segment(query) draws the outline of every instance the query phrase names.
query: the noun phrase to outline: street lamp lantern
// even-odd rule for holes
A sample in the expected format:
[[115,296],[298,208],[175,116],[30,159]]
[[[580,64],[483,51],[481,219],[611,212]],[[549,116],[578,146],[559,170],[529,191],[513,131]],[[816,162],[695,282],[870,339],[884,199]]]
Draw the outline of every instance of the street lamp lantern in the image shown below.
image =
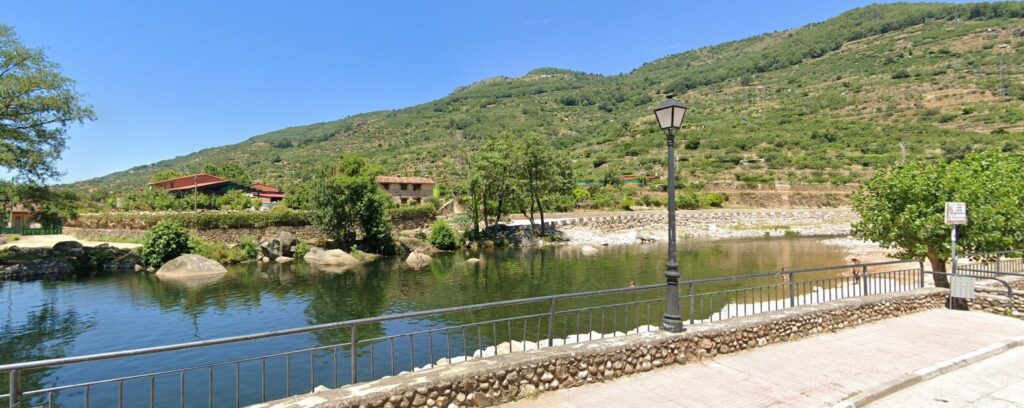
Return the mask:
[[662,130],[677,129],[681,128],[686,113],[688,109],[683,102],[672,98],[670,94],[669,99],[656,106],[654,111],[660,127]]
[[[687,109],[686,105],[680,101],[673,98],[670,93],[667,100],[658,105],[654,110],[655,115],[661,129],[666,132],[668,152],[667,157],[668,207],[668,258],[665,275],[666,279],[666,298],[665,313],[662,320],[662,330],[675,333],[684,331],[682,320],[678,285],[680,274],[676,259],[675,184],[676,175],[675,164],[675,137],[673,130],[681,129]],[[691,287],[691,315],[692,313],[692,285]]]

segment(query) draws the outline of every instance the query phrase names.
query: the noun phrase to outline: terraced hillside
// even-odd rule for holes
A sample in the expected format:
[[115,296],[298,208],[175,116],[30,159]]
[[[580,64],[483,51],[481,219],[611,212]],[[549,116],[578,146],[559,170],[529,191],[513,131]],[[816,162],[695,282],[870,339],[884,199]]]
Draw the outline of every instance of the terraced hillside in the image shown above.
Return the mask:
[[399,110],[367,113],[335,121],[284,129],[254,137],[237,144],[214,148],[70,185],[75,190],[126,190],[145,184],[153,172],[169,169],[196,171],[209,163],[235,162],[247,168],[254,180],[287,186],[306,177],[311,165],[346,154],[359,154],[395,173],[431,175],[440,180],[451,180],[451,169],[487,137],[511,137],[530,130],[548,136],[572,161],[579,180],[597,180],[609,174],[663,175],[664,136],[657,130],[650,110],[670,91],[691,105],[684,133],[686,148],[680,155],[681,167],[688,179],[703,182],[726,181],[748,185],[782,182],[796,184],[843,184],[859,180],[875,168],[909,157],[954,159],[975,149],[1018,150],[1024,139],[1024,3],[993,3],[989,4],[912,4],[880,5],[852,10],[825,22],[672,55],[643,65],[623,75],[603,76],[552,68],[538,68],[519,78],[496,77],[459,88],[444,98]]

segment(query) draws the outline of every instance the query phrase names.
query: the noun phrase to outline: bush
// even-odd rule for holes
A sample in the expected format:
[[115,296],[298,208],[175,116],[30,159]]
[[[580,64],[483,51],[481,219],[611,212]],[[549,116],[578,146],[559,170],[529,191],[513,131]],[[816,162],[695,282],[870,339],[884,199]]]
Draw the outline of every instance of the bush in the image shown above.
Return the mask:
[[254,260],[259,258],[259,251],[258,244],[253,237],[243,237],[240,242],[239,248],[242,254],[243,260]]
[[242,247],[230,247],[224,243],[216,242],[208,243],[196,239],[192,244],[192,252],[213,260],[223,264],[228,264],[237,263],[246,260],[250,260],[255,258],[249,258]]
[[713,208],[721,208],[724,203],[728,201],[728,195],[724,193],[701,193],[700,196],[701,207],[706,208],[710,207]]
[[680,209],[693,210],[701,208],[701,201],[698,193],[690,191],[681,191],[676,198],[676,206]]
[[436,248],[444,250],[452,250],[456,248],[458,241],[457,233],[443,220],[439,219],[433,225],[429,238],[429,242]]
[[302,242],[297,243],[293,249],[293,257],[298,260],[302,260],[312,247],[311,243],[302,241]]
[[436,215],[437,208],[433,205],[429,203],[420,204],[411,206],[400,206],[388,209],[386,212],[392,221],[426,220],[433,219]]
[[178,222],[174,220],[164,220],[159,223],[148,232],[144,238],[140,254],[144,264],[153,267],[159,267],[168,261],[186,253],[190,253],[190,239],[188,231]]

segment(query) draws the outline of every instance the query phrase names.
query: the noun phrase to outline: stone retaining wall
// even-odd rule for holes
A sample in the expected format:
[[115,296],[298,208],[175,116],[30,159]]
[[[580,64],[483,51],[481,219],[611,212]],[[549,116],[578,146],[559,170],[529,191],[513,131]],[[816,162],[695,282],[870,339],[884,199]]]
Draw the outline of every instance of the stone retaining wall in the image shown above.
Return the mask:
[[682,364],[709,359],[719,355],[833,331],[891,317],[942,307],[949,292],[943,289],[928,288],[894,295],[879,295],[838,300],[827,304],[811,305],[690,327],[688,332],[677,334],[655,332],[541,349],[470,361],[448,366],[442,366],[374,381],[258,405],[266,408],[311,407],[447,407],[490,406],[530,396],[536,393],[608,380],[673,364]]
[[[251,237],[257,239],[269,235],[276,235],[281,232],[289,232],[297,239],[317,243],[325,242],[326,238],[318,228],[313,226],[303,226],[299,227],[238,228],[234,229],[199,230],[193,230],[192,233],[204,240],[212,242],[237,243],[244,237]],[[140,239],[149,231],[145,230],[115,229],[96,229],[64,227],[64,233],[83,240],[96,240],[102,237],[132,240]]]
[[[834,209],[774,210],[719,210],[677,211],[676,225],[686,228],[751,228],[756,229],[789,228],[800,226],[845,225],[846,231],[835,231],[839,233],[848,232],[850,224],[858,219],[856,214],[848,208]],[[618,231],[626,229],[664,229],[667,222],[667,212],[657,211],[560,219],[547,222],[545,226],[558,228],[578,226],[603,231]]]

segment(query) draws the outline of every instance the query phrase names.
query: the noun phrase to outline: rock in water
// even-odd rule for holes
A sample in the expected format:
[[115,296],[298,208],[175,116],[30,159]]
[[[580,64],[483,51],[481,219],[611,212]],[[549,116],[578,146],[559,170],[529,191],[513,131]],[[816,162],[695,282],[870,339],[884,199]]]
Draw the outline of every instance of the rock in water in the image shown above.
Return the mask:
[[418,252],[413,252],[407,257],[406,262],[410,266],[418,269],[428,265],[432,262],[432,258],[428,255]]
[[598,249],[592,246],[586,245],[580,248],[580,250],[583,255],[593,255],[597,253]]
[[292,233],[285,231],[281,231],[278,235],[276,239],[280,242],[282,254],[286,256],[291,256],[293,253],[293,246],[295,245],[296,241]]
[[311,265],[325,271],[332,272],[341,272],[357,265],[361,263],[358,259],[344,251],[336,249],[332,250],[324,250],[323,248],[313,247],[306,254],[303,259]]
[[55,244],[52,248],[54,253],[61,255],[70,256],[74,256],[76,257],[84,254],[84,247],[80,242],[76,241],[63,241]]
[[63,257],[54,257],[50,258],[35,259],[1,269],[0,270],[0,281],[5,280],[21,280],[47,278],[61,278],[73,276],[75,273],[75,268],[67,258]]
[[187,279],[191,277],[215,275],[222,275],[227,273],[226,268],[217,262],[203,256],[194,254],[186,254],[178,257],[164,264],[156,273],[157,277],[173,279]]
[[466,263],[475,264],[480,263],[480,259],[476,258],[470,258],[466,260]]
[[285,263],[292,262],[293,260],[293,258],[285,256],[282,256],[275,259],[275,262],[280,263]]
[[259,242],[260,251],[262,255],[272,261],[278,257],[283,256],[283,247],[281,242],[276,238]]

